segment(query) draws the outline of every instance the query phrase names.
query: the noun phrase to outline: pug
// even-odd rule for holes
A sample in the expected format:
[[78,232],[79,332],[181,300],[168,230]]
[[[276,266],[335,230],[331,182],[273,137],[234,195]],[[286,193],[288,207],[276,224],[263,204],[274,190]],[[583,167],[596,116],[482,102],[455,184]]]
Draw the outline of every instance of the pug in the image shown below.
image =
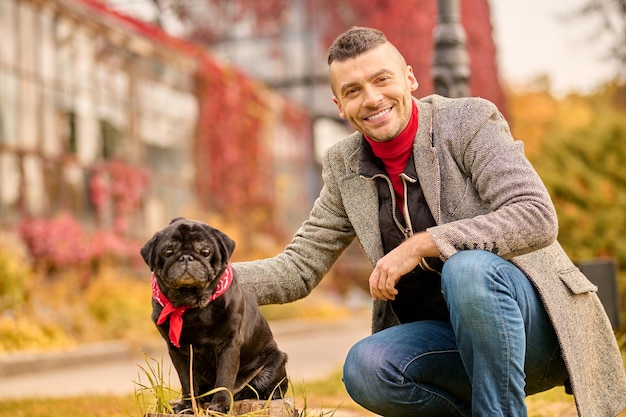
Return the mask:
[[[260,313],[255,296],[241,287],[231,269],[230,258],[235,248],[235,242],[224,233],[204,223],[179,217],[172,220],[168,226],[157,232],[140,250],[141,256],[152,271],[152,320],[167,343],[169,355],[182,385],[182,399],[173,403],[175,413],[193,412],[191,395],[198,397],[198,403],[214,411],[225,413],[229,411],[232,393],[235,400],[250,399],[281,399],[288,389],[286,367],[287,355],[278,349],[268,323]],[[202,396],[215,388],[225,388],[209,396]]]

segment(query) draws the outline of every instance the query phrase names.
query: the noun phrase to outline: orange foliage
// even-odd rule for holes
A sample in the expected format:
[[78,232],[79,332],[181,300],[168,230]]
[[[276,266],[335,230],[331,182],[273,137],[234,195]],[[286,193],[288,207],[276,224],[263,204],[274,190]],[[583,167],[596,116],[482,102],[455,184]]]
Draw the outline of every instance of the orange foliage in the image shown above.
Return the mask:
[[515,91],[509,90],[507,94],[510,114],[511,129],[514,137],[524,142],[527,154],[531,155],[541,149],[542,141],[549,140],[552,135],[564,136],[568,133],[591,124],[593,112],[588,101],[576,95],[571,95],[561,99],[556,99],[548,91],[524,90]]

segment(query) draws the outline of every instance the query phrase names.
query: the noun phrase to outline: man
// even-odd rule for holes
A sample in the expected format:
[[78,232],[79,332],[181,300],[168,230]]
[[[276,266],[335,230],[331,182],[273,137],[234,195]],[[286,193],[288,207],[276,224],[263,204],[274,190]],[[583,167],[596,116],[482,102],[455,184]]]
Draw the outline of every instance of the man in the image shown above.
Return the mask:
[[556,240],[558,225],[555,211],[544,185],[524,155],[521,143],[513,140],[506,122],[492,103],[478,98],[449,99],[434,95],[417,101],[411,94],[419,86],[412,69],[393,45],[377,30],[355,27],[340,35],[329,49],[329,79],[340,116],[350,122],[357,131],[326,151],[323,166],[324,186],[308,218],[282,253],[271,259],[235,264],[236,274],[256,294],[261,304],[290,302],[306,296],[323,278],[337,258],[356,236],[374,268],[368,281],[374,302],[372,335],[357,343],[349,353],[344,366],[344,384],[354,400],[373,412],[387,416],[526,416],[525,396],[561,385],[572,388],[581,417],[613,417],[626,407],[626,375],[612,330],[593,286],[568,258]]

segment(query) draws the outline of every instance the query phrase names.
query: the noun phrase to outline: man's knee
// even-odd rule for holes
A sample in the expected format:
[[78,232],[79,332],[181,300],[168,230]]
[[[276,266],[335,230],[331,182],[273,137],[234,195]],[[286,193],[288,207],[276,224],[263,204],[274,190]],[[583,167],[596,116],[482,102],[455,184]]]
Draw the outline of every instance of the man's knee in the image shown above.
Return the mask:
[[372,380],[372,373],[376,373],[379,366],[378,361],[375,360],[376,356],[381,356],[374,353],[368,343],[362,341],[355,344],[349,351],[346,358],[343,369],[343,382],[346,390],[354,401],[366,407],[371,393],[368,391],[377,386],[376,382]]
[[442,272],[442,291],[447,302],[449,308],[459,307],[458,303],[466,304],[480,303],[485,297],[489,297],[489,293],[494,289],[494,280],[497,280],[499,275],[498,270],[499,266],[506,262],[500,257],[490,252],[479,250],[467,250],[456,253],[445,262]]
[[450,257],[444,264],[442,272],[447,275],[456,276],[481,275],[487,270],[504,261],[501,257],[490,252],[481,250],[467,250],[458,252]]

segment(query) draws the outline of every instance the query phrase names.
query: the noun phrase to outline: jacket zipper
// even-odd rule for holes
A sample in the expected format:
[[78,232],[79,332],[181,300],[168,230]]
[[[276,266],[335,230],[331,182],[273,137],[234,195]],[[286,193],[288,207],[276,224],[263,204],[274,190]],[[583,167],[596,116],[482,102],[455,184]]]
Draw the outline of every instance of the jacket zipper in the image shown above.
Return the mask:
[[403,208],[403,214],[407,227],[405,233],[405,238],[408,238],[414,235],[414,231],[412,225],[411,219],[409,214],[408,201],[408,187],[407,182],[415,183],[417,181],[403,173],[401,173],[400,176],[403,186],[404,195]]
[[[376,178],[383,178],[388,184],[390,191],[392,203],[392,217],[396,225],[406,239],[410,238],[414,233],[411,222],[410,217],[405,215],[408,213],[408,203],[407,196],[408,192],[407,181],[415,182],[413,179],[403,174],[400,175],[403,184],[404,194],[403,208],[404,212],[403,214],[407,227],[403,227],[402,223],[398,220],[397,211],[397,206],[396,197],[392,182],[388,176],[383,174],[377,174],[369,178],[373,179]],[[368,178],[363,176],[361,177],[366,179]]]
[[[393,188],[393,184],[388,176],[383,174],[377,174],[371,177],[368,177],[361,175],[361,178],[368,179],[383,178],[387,183],[391,192],[392,208],[392,216],[395,223],[398,228],[403,234],[406,240],[407,239],[414,235],[410,215],[408,215],[408,187],[407,182],[413,183],[417,181],[403,173],[400,176],[403,184],[404,196],[403,207],[404,213],[403,213],[407,227],[403,227],[399,221],[397,215],[397,208],[395,192]],[[442,274],[433,268],[427,263],[426,258],[422,258],[418,266],[424,270],[434,272],[440,275]]]
[[[414,233],[408,209],[408,187],[407,182],[416,183],[414,182],[418,181],[403,173],[400,176],[402,180],[404,192],[404,215],[407,226],[407,230],[409,234],[405,233],[405,235],[407,238],[413,235]],[[434,272],[440,275],[440,272],[430,266],[427,261],[423,256],[418,265],[421,268],[426,271]]]

